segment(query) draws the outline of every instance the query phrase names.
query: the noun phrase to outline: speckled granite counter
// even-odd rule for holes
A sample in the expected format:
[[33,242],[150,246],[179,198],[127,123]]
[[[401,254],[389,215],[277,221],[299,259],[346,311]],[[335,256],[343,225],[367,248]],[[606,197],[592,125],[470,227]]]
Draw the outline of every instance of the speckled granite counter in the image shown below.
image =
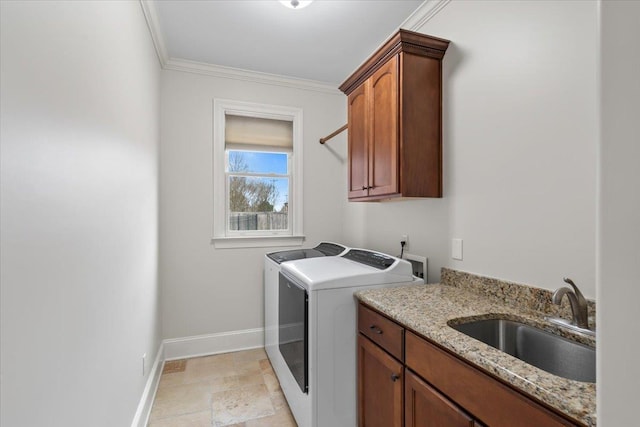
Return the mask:
[[[595,345],[593,338],[577,335],[551,325],[543,320],[545,315],[561,315],[566,318],[567,307],[559,307],[551,305],[551,291],[504,282],[447,269],[443,269],[442,284],[434,285],[416,285],[361,291],[355,294],[358,299],[412,330],[429,339],[497,377],[587,426],[596,426],[596,384],[568,380],[546,372],[453,329],[447,324],[486,318],[503,318],[521,321],[561,335],[569,336],[590,345]],[[590,301],[590,314],[595,315],[595,305]]]

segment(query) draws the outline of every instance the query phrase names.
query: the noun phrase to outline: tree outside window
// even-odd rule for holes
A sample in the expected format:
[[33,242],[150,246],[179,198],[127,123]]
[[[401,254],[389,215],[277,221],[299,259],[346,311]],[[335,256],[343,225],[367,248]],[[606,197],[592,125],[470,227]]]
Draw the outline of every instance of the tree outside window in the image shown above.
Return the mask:
[[229,230],[286,230],[288,226],[288,187],[289,183],[287,161],[288,153],[275,153],[228,150],[227,157],[229,208]]

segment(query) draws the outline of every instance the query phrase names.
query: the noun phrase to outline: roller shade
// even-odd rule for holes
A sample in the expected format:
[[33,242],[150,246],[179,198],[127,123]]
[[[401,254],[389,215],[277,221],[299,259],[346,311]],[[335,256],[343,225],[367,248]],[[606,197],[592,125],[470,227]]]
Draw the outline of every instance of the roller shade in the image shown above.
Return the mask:
[[293,121],[268,119],[235,115],[225,114],[225,144],[227,148],[236,149],[264,149],[270,147],[276,147],[280,149],[292,150],[293,146]]

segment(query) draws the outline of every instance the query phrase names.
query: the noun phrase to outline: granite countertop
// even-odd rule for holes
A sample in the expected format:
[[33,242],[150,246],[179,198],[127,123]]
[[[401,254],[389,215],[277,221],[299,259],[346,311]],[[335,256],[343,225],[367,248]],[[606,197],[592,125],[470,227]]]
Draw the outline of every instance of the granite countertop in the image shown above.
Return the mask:
[[[443,268],[443,284],[429,285],[411,285],[360,291],[355,294],[359,300],[378,310],[394,320],[456,354],[465,360],[500,378],[516,388],[590,427],[596,425],[596,384],[575,381],[556,376],[533,366],[451,328],[448,323],[499,317],[518,321],[540,327],[554,333],[568,336],[595,347],[594,338],[572,333],[549,324],[544,319],[551,309],[549,291],[503,282]],[[478,278],[485,281],[479,287],[472,283]],[[591,301],[590,308],[592,312],[596,309]]]

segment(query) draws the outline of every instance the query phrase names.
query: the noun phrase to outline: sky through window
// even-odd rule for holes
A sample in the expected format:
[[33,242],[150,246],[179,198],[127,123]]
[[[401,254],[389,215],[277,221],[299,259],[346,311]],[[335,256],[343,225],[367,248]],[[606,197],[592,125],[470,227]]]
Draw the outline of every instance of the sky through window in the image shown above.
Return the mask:
[[[237,155],[241,156],[243,162],[246,168],[242,171],[260,174],[287,174],[288,164],[288,155],[285,153],[278,153],[251,151],[229,150],[229,156]],[[289,190],[288,183],[288,179],[266,178],[262,178],[274,183],[278,192],[278,197],[274,205],[274,210],[279,211],[281,210],[285,202],[288,202],[288,194]]]

